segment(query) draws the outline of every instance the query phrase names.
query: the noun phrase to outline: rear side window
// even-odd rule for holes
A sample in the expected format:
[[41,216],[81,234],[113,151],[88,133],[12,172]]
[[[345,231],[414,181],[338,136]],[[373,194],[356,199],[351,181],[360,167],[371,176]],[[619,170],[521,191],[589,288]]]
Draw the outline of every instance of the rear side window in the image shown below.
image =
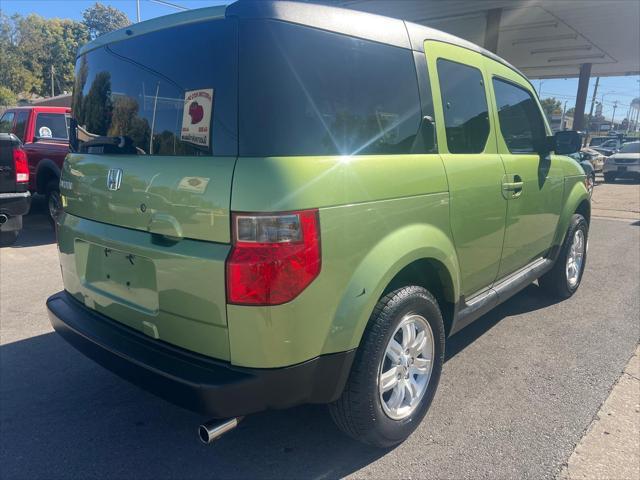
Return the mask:
[[437,67],[444,113],[446,136],[449,153],[480,153],[484,150],[490,129],[487,103],[484,84],[481,72],[477,68],[443,59],[438,59]]
[[66,115],[62,114],[48,113],[39,113],[36,118],[35,135],[40,138],[46,139],[47,138],[67,140],[68,138],[68,123]]
[[281,22],[245,20],[240,25],[240,154],[246,156],[402,154],[413,153],[421,117],[416,72],[411,51],[338,34]]
[[77,133],[81,151],[92,153],[131,153],[141,155],[181,155],[186,156],[237,155],[237,36],[236,21],[232,19],[218,19],[167,28],[110,44],[87,53],[78,59],[72,106],[73,114],[79,126]]
[[539,144],[546,135],[543,119],[534,97],[526,90],[509,82],[494,78],[493,85],[497,104],[500,128],[503,137],[508,148],[511,153],[532,153],[536,151],[535,146]]
[[16,115],[16,122],[14,128],[14,133],[20,140],[24,142],[25,134],[26,130],[26,126],[29,116],[29,111],[19,111]]
[[12,126],[14,117],[14,113],[12,112],[5,112],[0,119],[0,133],[12,133]]

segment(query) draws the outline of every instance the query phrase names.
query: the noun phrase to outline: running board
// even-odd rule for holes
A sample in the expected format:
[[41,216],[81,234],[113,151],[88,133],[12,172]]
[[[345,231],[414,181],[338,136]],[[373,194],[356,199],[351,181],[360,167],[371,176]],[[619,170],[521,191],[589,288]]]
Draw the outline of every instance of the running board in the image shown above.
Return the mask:
[[450,335],[454,334],[468,325],[501,303],[502,303],[525,288],[552,268],[554,263],[552,259],[540,258],[530,264],[505,278],[486,291],[467,300],[462,300],[456,307],[456,311]]

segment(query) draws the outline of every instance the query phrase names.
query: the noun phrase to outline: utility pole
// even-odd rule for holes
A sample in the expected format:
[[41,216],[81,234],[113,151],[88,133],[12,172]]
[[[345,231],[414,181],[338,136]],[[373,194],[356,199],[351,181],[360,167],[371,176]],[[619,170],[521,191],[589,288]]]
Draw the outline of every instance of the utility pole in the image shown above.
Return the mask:
[[615,113],[617,106],[617,99],[614,103],[613,111],[612,116],[611,125],[611,129],[614,129],[614,125]]
[[[585,130],[585,134],[584,141],[586,146],[587,140],[588,142],[589,129],[591,124],[593,111],[596,97],[598,88],[599,82],[600,77],[596,77],[596,80],[592,97],[587,123]],[[575,123],[575,119],[574,117],[574,121]]]
[[140,14],[140,0],[136,0],[136,7],[137,19],[137,23],[140,23],[141,19]]
[[564,121],[565,123],[565,116],[567,101],[565,100],[563,107],[560,124],[560,130],[565,130]]

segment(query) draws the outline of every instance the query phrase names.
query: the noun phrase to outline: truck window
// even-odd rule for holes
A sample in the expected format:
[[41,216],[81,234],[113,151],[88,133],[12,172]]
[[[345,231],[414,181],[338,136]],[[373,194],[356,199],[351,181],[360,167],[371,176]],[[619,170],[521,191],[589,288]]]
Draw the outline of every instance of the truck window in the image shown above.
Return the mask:
[[0,133],[12,133],[12,126],[14,117],[14,113],[12,112],[5,112],[0,119]]
[[81,56],[77,62],[72,107],[73,115],[78,125],[78,139],[92,146],[86,150],[90,153],[120,153],[107,150],[108,143],[95,137],[123,137],[128,149],[139,154],[195,156],[212,155],[237,155],[237,28],[235,19],[217,19],[163,29],[100,47]]
[[66,116],[65,114],[50,113],[40,113],[37,115],[34,135],[40,138],[47,139],[47,138],[64,140],[68,140],[68,128]]
[[530,92],[516,85],[494,77],[493,85],[498,111],[500,130],[510,153],[532,153],[536,151],[535,147],[546,134],[543,120],[536,102]]
[[251,156],[402,154],[411,153],[418,130],[421,116],[416,73],[411,50],[404,49],[334,33],[282,22],[245,20],[240,25],[240,42],[240,155]]
[[14,134],[24,143],[27,122],[29,117],[29,111],[25,110],[17,111],[16,117],[16,121],[14,127]]
[[480,153],[484,150],[490,130],[487,102],[482,74],[477,68],[444,59],[438,59],[437,68],[444,112],[445,126],[448,149],[450,153]]

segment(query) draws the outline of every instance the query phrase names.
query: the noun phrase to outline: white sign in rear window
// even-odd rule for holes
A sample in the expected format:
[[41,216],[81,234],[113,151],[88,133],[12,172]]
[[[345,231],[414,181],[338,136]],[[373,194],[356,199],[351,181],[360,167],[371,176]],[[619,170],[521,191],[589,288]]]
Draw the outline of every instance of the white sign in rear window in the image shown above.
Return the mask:
[[181,133],[181,140],[187,142],[206,147],[210,146],[211,117],[213,108],[214,98],[214,89],[201,89],[197,90],[185,91],[185,97]]

